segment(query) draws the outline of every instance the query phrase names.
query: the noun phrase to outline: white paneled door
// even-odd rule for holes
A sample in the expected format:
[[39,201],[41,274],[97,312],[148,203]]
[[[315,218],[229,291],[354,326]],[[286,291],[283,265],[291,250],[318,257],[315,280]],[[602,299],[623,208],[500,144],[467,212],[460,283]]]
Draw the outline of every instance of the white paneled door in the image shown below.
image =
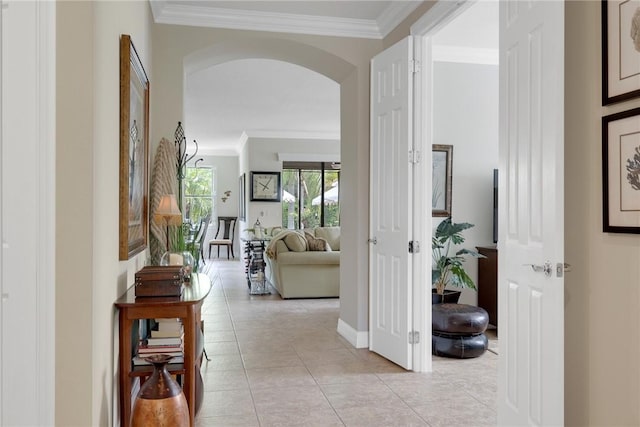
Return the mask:
[[0,1],[0,235],[2,242],[0,261],[0,426],[35,426],[54,425],[55,349],[54,335],[55,279],[54,269],[55,255],[55,171],[55,14],[56,6],[55,2],[13,1]]
[[412,346],[409,339],[412,318],[411,305],[412,301],[411,258],[408,247],[412,231],[412,165],[410,156],[412,136],[412,55],[413,49],[412,38],[408,37],[373,58],[371,65],[371,101],[370,252],[370,329],[369,344],[371,350],[407,369],[412,369]]
[[564,421],[564,353],[563,348],[564,314],[563,297],[564,221],[563,201],[564,91],[564,3],[559,1],[527,1],[509,0],[500,2],[500,165],[499,296],[500,354],[498,388],[498,424],[506,426],[547,426],[562,425]]

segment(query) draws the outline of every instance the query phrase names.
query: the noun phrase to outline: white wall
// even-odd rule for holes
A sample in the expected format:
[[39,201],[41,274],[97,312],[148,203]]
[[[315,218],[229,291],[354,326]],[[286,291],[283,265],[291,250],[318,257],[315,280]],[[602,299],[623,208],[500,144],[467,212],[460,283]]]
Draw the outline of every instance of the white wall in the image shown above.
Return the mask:
[[320,160],[325,161],[340,161],[340,141],[332,140],[281,139],[273,138],[249,138],[243,149],[243,156],[245,153],[248,160],[245,167],[239,173],[246,173],[247,185],[246,191],[247,199],[247,219],[246,224],[243,228],[251,228],[258,218],[263,227],[282,226],[282,208],[280,203],[266,202],[249,202],[251,182],[250,184],[251,171],[282,171],[282,162],[279,155],[288,154],[291,160],[306,161]]
[[[498,167],[498,66],[447,62],[435,62],[434,67],[434,97],[433,138],[435,144],[453,145],[452,221],[456,223],[463,222],[474,223],[474,227],[465,231],[466,242],[460,247],[472,249],[478,246],[493,245],[493,169]],[[468,256],[465,267],[477,286],[477,259]],[[470,289],[464,289],[459,303],[477,304],[477,292]],[[443,218],[433,218],[434,230]]]

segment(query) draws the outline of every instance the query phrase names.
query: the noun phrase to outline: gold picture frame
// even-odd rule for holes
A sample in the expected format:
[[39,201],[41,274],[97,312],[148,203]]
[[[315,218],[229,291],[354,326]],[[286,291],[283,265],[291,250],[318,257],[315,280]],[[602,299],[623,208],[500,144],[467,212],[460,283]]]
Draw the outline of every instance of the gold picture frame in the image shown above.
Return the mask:
[[143,251],[148,245],[148,175],[149,91],[149,81],[130,36],[123,34],[120,39],[120,114],[119,223],[119,260],[126,260]]

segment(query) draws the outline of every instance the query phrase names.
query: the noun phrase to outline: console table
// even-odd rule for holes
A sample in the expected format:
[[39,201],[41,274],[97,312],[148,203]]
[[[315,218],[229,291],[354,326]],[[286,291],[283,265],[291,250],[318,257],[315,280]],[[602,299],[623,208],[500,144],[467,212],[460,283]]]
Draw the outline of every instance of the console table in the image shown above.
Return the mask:
[[132,379],[138,376],[150,375],[151,371],[144,372],[144,367],[138,367],[132,368],[133,345],[137,340],[132,337],[133,322],[140,319],[165,318],[178,318],[182,319],[184,331],[183,343],[184,347],[184,365],[171,373],[184,374],[183,389],[188,405],[191,425],[194,427],[196,395],[196,376],[202,356],[203,343],[199,339],[201,324],[201,309],[203,301],[210,291],[212,285],[208,276],[204,274],[193,274],[190,282],[184,285],[181,297],[135,297],[135,286],[130,287],[114,304],[119,310],[119,398],[121,426],[126,427],[130,425],[132,406],[131,391]]

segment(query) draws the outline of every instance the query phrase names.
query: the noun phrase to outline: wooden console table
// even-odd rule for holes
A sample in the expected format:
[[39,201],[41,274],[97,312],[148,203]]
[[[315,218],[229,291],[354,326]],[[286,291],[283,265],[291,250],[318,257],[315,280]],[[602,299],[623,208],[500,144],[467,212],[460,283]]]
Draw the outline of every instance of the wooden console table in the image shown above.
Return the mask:
[[129,427],[132,409],[131,402],[131,396],[132,378],[142,375],[132,368],[133,345],[132,330],[133,322],[140,319],[167,318],[178,318],[182,319],[184,330],[184,361],[183,368],[175,373],[184,374],[183,389],[188,404],[191,425],[194,427],[196,394],[196,375],[202,355],[202,347],[203,343],[197,344],[201,323],[201,309],[203,301],[211,290],[211,282],[206,274],[193,274],[190,284],[184,286],[182,297],[153,297],[135,298],[134,285],[114,303],[119,310],[119,398],[121,427]]

